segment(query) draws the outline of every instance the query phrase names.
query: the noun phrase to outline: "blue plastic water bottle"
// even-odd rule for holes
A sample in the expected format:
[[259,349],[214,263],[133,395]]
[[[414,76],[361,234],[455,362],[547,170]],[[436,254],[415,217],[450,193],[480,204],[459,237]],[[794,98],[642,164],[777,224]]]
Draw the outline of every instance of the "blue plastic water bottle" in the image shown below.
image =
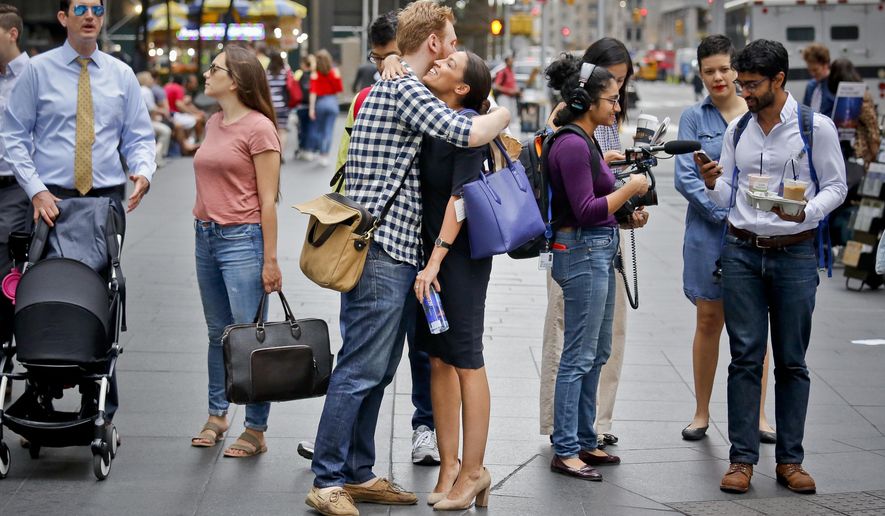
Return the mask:
[[437,291],[431,288],[429,296],[425,296],[422,303],[431,334],[439,334],[449,329],[449,324],[446,318],[441,302],[440,297]]

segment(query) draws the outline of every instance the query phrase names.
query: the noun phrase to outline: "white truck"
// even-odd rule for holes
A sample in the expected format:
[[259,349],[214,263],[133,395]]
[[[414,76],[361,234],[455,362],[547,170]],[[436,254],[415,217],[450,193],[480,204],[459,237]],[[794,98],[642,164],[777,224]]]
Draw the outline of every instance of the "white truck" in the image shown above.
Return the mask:
[[734,0],[725,2],[726,34],[739,50],[755,39],[765,38],[781,42],[789,52],[790,68],[786,87],[798,101],[802,101],[806,84],[810,77],[801,54],[802,50],[811,43],[821,43],[829,48],[831,60],[842,58],[850,59],[866,83],[880,114],[885,114],[885,0]]

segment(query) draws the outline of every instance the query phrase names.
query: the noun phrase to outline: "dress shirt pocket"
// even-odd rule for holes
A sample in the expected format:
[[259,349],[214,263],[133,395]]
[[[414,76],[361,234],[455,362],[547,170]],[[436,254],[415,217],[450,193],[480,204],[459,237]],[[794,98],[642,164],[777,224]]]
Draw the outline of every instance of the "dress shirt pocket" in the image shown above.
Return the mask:
[[95,120],[105,127],[121,127],[126,115],[124,108],[124,92],[118,88],[111,88],[107,91],[98,91],[93,87],[93,111]]

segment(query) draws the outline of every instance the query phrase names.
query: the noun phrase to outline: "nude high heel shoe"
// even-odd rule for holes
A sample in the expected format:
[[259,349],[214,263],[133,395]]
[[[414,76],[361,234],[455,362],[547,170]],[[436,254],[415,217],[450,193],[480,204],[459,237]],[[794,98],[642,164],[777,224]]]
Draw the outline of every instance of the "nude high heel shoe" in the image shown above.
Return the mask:
[[466,496],[456,500],[445,498],[440,501],[433,506],[435,511],[454,510],[464,510],[469,509],[474,503],[474,499],[476,507],[487,507],[491,485],[491,478],[487,469],[484,466],[480,478],[473,490]]
[[[427,505],[432,506],[446,498],[446,497],[451,489],[451,486],[448,490],[442,493],[438,493],[432,492],[428,494],[427,501]],[[461,461],[462,460],[458,459],[459,474],[460,473]]]

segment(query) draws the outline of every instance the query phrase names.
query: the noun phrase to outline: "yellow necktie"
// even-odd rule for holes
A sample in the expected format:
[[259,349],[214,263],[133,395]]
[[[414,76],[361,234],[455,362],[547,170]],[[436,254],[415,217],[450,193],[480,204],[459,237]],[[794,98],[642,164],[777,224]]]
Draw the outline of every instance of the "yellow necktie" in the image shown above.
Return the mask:
[[76,134],[74,164],[74,187],[83,196],[92,189],[93,183],[92,149],[95,137],[92,97],[89,76],[87,68],[90,58],[77,58],[81,68],[78,84],[76,122]]

